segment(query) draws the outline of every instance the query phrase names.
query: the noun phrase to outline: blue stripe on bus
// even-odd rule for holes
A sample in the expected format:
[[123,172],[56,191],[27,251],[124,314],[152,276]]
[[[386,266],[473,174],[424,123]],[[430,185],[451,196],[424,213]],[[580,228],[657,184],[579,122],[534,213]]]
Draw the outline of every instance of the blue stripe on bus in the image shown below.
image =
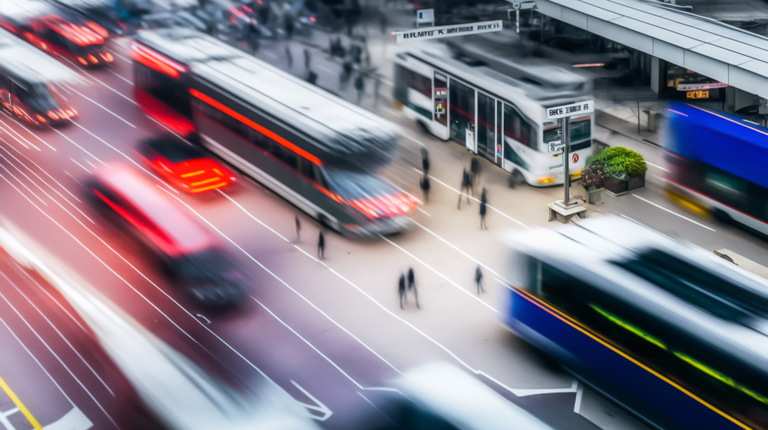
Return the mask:
[[696,430],[707,429],[723,430],[749,428],[675,386],[672,382],[644,367],[637,362],[579,326],[557,311],[516,288],[512,288],[507,325],[525,340],[555,356],[565,365],[588,381],[645,417],[660,425]]

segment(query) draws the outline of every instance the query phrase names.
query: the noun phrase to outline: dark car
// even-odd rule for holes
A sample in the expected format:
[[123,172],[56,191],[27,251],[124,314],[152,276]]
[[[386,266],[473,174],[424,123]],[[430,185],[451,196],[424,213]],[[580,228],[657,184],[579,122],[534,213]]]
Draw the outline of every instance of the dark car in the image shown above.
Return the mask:
[[111,166],[107,165],[98,170],[88,185],[89,197],[95,207],[117,226],[126,229],[129,234],[148,248],[172,280],[194,301],[203,305],[215,307],[227,307],[237,305],[247,294],[247,277],[223,248],[216,237],[186,210],[184,210],[154,184],[134,170],[126,166]]

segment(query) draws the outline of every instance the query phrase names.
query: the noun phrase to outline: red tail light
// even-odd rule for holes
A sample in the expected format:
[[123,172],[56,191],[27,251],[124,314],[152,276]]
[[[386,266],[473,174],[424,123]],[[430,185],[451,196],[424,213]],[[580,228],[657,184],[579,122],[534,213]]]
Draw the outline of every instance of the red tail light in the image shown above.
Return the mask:
[[91,62],[95,64],[96,63],[98,62],[98,59],[94,56],[92,54],[88,54],[88,57]]
[[311,15],[310,19],[312,22],[316,22],[317,21],[316,17],[312,16]]
[[106,29],[105,29],[99,25],[93,22],[87,22],[86,25],[93,31],[103,38],[108,38],[109,34]]
[[389,195],[367,199],[360,199],[349,202],[352,207],[364,213],[371,218],[384,218],[407,214],[409,212],[417,206],[417,201],[405,193]]

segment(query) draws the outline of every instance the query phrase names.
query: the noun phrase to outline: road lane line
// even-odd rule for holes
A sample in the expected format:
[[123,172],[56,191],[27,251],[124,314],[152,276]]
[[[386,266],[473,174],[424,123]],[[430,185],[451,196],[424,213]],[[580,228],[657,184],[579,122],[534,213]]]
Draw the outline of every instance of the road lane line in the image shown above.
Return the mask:
[[78,326],[87,334],[88,334],[90,337],[91,333],[83,327],[80,323],[55,297],[51,295],[49,291],[38,283],[29,273],[14,260],[14,264],[19,272],[23,274],[43,292],[43,293],[47,295],[49,299],[56,303],[59,308]]
[[[79,95],[89,101],[93,103],[107,112],[124,122],[131,127],[135,129],[136,127],[135,125],[118,115],[102,105],[88,97],[76,90],[72,89],[72,91],[76,92]],[[71,122],[75,122],[71,119],[70,120]]]
[[61,338],[80,359],[93,374],[102,384],[113,397],[115,397],[114,392],[96,372],[91,366],[74,347],[59,330],[48,318],[29,298],[9,277],[0,269],[0,274],[17,292],[23,296],[26,300],[48,323]]
[[658,208],[676,216],[713,232],[717,231],[716,230],[700,223],[684,216],[662,206],[646,199],[635,194],[631,194],[635,197]]
[[4,166],[0,163],[0,167],[4,170],[32,195],[36,198],[42,203],[46,206],[48,206],[48,204],[33,192],[21,181],[12,173]]
[[318,68],[323,71],[330,74],[334,74],[337,73],[333,70],[323,65],[318,65]]
[[411,136],[407,134],[404,134],[405,137],[421,146],[421,147],[425,147],[426,145],[420,141]]
[[377,411],[389,421],[394,425],[397,427],[396,423],[387,415],[379,408],[365,396],[360,392],[356,392],[367,402]]
[[109,68],[106,69],[106,70],[132,86],[134,86],[134,83],[130,80],[126,78],[114,71]]
[[482,263],[478,260],[473,257],[462,250],[437,234],[416,221],[412,222],[451,247],[475,263],[481,266],[495,275],[503,279],[503,276],[499,274],[488,266]]
[[[529,230],[533,230],[532,228],[519,221],[496,208],[490,205],[486,206],[508,219]],[[463,194],[458,190],[450,186],[444,182],[438,179],[431,175],[428,176],[433,179],[442,185],[458,194]],[[469,198],[479,203],[480,202],[476,197],[469,196]],[[421,170],[414,168],[412,169],[419,173],[424,174]]]
[[88,173],[90,174],[91,173],[87,168],[83,166],[75,160],[72,158],[69,159],[74,162],[74,163],[80,167]]
[[110,48],[105,48],[107,51],[111,53],[115,56],[125,61],[125,62],[132,63],[132,60],[118,53],[114,50]]
[[98,158],[86,150],[60,131],[57,129],[52,129],[56,132],[77,147],[97,161],[102,164],[106,164]]
[[496,313],[500,313],[498,310],[475,295],[474,295],[469,291],[463,288],[455,282],[432,267],[424,262],[420,259],[414,255],[382,235],[379,235],[380,238],[386,241],[403,252],[410,257],[442,278],[449,283],[481,304],[485,306]]
[[291,243],[288,239],[255,217],[236,201],[228,195],[219,189],[217,191],[244,212],[248,216],[255,221],[275,234],[286,242]]
[[30,134],[39,140],[44,144],[50,148],[51,150],[56,151],[56,149],[51,145],[41,138],[36,134],[31,131],[18,121],[13,119],[12,117],[5,112],[3,112],[8,119],[14,121],[14,123],[18,125]]
[[663,167],[646,161],[646,165],[647,164],[651,166],[661,170],[665,172],[669,172],[669,170]]
[[[119,95],[128,101],[135,105],[138,105],[138,103],[103,82],[81,68],[79,68],[73,63],[68,59],[62,57],[76,68],[81,71],[87,75],[92,79],[98,82],[110,90]],[[70,90],[80,94],[79,92],[75,90],[70,86],[69,87]]]
[[[6,134],[15,140],[20,144],[26,149],[30,149],[29,147],[12,134],[11,134],[9,130],[13,131],[11,127],[10,127],[1,120],[0,119],[0,123],[1,123],[7,127],[8,129],[1,127],[0,126],[0,130],[4,131]],[[41,150],[33,145],[38,151],[42,151]]]
[[173,188],[164,181],[163,181],[153,173],[118,149],[107,142],[79,124],[73,121],[70,122],[75,125],[89,134],[93,137],[101,142],[121,155],[133,164],[139,168],[159,182],[167,187],[174,192],[178,194],[181,192]]
[[430,217],[432,217],[431,215],[419,207],[417,207],[417,210],[425,214]]
[[36,419],[26,407],[3,379],[4,378],[0,377],[0,386],[7,395],[16,406],[19,411],[24,415],[35,430],[43,430],[42,426],[39,423]]
[[313,344],[308,341],[295,330],[287,324],[281,319],[276,315],[267,307],[253,296],[250,297],[285,327],[295,334],[296,336],[309,346],[348,379],[356,386],[360,389],[364,387],[348,374],[339,366],[332,360],[324,354],[317,348]]
[[[347,329],[333,319],[326,313],[278,276],[239,245],[226,235],[208,220],[201,215],[187,204],[177,197],[169,194],[202,220],[213,229],[222,237],[233,245],[251,260],[279,282],[290,290],[303,300],[327,319],[354,339],[370,352],[380,359],[394,370],[399,373],[401,372],[388,361]],[[328,266],[313,257],[294,244],[293,246],[311,258],[327,267]],[[249,214],[249,216],[263,225],[263,223]],[[238,205],[244,212],[248,213],[243,207]]]
[[43,339],[37,332],[21,314],[0,291],[0,296],[24,323],[29,329],[64,368],[69,374],[88,395],[91,399],[111,422],[116,428],[120,428],[99,402],[74,373]]
[[402,112],[389,108],[385,106],[382,106],[382,110],[383,109],[391,114],[395,116],[404,116],[404,114]]

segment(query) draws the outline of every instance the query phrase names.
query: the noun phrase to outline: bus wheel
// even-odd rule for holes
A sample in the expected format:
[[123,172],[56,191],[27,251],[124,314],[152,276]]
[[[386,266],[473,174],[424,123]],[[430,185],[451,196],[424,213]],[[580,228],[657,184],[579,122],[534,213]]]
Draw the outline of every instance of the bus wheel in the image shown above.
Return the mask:
[[515,169],[513,172],[512,177],[516,184],[518,185],[522,185],[526,183],[526,181],[525,177],[519,170]]
[[725,212],[720,209],[716,208],[712,208],[710,211],[715,219],[718,221],[726,224],[731,222],[731,217]]
[[423,133],[427,135],[431,135],[431,133],[429,129],[423,121],[417,121],[419,128]]
[[510,188],[516,188],[517,182],[517,181],[513,175],[510,175],[508,178],[508,184]]

